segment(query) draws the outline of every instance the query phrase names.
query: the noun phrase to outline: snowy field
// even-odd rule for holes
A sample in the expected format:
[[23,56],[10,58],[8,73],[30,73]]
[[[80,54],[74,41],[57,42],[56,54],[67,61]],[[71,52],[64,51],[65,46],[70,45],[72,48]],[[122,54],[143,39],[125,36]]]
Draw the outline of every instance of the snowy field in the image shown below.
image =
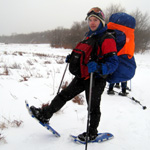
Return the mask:
[[[76,144],[71,141],[69,135],[72,134],[78,135],[86,130],[87,114],[86,103],[79,105],[70,101],[58,112],[54,115],[50,122],[52,126],[61,134],[61,138],[56,137],[30,117],[25,106],[25,99],[32,105],[39,107],[44,103],[50,102],[56,94],[66,65],[65,60],[65,56],[70,53],[70,50],[58,49],[51,48],[49,45],[38,45],[0,44],[0,150],[81,150],[85,149],[85,145]],[[144,54],[136,54],[135,57],[137,64],[136,74],[132,80],[128,82],[128,87],[131,88],[130,96],[140,101],[142,105],[147,106],[147,110],[143,110],[141,106],[130,99],[126,97],[122,97],[117,95],[111,96],[107,95],[107,88],[106,88],[102,97],[101,108],[102,115],[99,127],[99,132],[110,132],[114,134],[114,139],[102,143],[88,144],[88,150],[144,150],[149,150],[150,146],[150,95],[149,91],[150,79],[150,51]],[[67,71],[63,83],[72,81],[73,76]],[[80,94],[84,96],[84,92]]]

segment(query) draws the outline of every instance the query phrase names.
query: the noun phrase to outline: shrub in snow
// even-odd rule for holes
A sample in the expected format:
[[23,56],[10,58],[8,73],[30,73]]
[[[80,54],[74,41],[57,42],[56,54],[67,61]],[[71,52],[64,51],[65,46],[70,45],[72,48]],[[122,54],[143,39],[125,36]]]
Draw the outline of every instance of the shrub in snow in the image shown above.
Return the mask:
[[3,144],[7,143],[4,136],[2,136],[1,132],[0,135],[0,144],[2,144],[3,142]]

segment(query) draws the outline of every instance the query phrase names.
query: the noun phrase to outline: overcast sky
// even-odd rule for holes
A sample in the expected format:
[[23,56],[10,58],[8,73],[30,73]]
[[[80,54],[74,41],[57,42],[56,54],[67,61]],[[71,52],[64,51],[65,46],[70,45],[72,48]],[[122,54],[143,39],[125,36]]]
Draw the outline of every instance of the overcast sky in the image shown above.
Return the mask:
[[39,32],[44,31],[55,29],[55,28],[60,27],[70,28],[73,24],[76,21],[80,21],[79,22],[85,19],[86,15],[90,8],[97,6],[101,8],[103,10],[108,7],[112,4],[119,4],[129,12],[133,12],[137,8],[143,12],[143,13],[147,12],[150,16],[150,1],[148,0],[0,0],[0,35],[10,35],[16,33],[18,34],[23,33]]

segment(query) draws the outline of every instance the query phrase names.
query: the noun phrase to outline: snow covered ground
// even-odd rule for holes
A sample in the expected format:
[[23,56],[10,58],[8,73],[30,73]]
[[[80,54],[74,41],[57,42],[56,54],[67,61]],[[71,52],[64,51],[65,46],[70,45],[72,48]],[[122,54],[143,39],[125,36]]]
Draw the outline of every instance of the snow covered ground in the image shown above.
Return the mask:
[[[65,56],[70,53],[70,50],[59,49],[55,49],[46,44],[42,45],[8,44],[9,45],[0,44],[0,150],[43,150],[77,150],[83,150],[85,146],[76,144],[72,142],[69,136],[71,134],[77,135],[86,130],[87,114],[86,104],[84,101],[84,105],[80,105],[76,104],[71,101],[66,104],[61,110],[54,115],[50,122],[53,127],[61,134],[61,138],[56,137],[30,117],[25,106],[25,100],[28,100],[29,104],[40,107],[42,103],[50,102],[56,94],[66,65],[65,62]],[[102,115],[99,127],[99,132],[110,132],[114,134],[115,138],[109,141],[102,143],[88,144],[88,150],[95,150],[99,149],[108,150],[148,150],[150,146],[150,95],[149,91],[150,79],[150,51],[144,54],[136,54],[135,56],[137,64],[136,76],[132,80],[131,85],[128,81],[128,85],[132,90],[129,95],[140,101],[142,105],[147,106],[147,110],[143,110],[141,106],[130,99],[126,97],[122,97],[117,95],[111,96],[107,95],[107,88],[106,88],[102,97],[101,108]],[[70,82],[73,77],[67,70],[64,80]],[[18,125],[20,127],[14,127]],[[82,93],[83,97],[84,93]]]

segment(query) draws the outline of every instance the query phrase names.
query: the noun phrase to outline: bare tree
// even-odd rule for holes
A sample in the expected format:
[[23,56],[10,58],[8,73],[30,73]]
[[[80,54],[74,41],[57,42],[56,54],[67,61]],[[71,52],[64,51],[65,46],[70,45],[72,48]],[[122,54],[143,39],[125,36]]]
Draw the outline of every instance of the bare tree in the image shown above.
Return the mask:
[[120,12],[126,12],[125,8],[124,8],[119,4],[111,4],[109,7],[104,10],[105,18],[107,24],[109,21],[110,16],[115,13]]
[[72,47],[76,47],[75,46],[78,42],[82,40],[85,34],[88,30],[88,27],[87,22],[83,21],[81,22],[75,22],[71,28],[70,31],[70,35],[69,40],[71,44],[72,42],[71,46],[72,44]]
[[148,49],[150,48],[150,22],[149,15],[147,13],[143,14],[142,13],[138,8],[136,11],[131,14],[131,15],[135,17],[136,21],[135,37],[135,52],[143,52]]

